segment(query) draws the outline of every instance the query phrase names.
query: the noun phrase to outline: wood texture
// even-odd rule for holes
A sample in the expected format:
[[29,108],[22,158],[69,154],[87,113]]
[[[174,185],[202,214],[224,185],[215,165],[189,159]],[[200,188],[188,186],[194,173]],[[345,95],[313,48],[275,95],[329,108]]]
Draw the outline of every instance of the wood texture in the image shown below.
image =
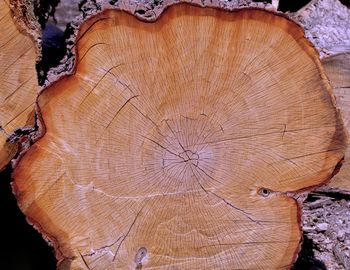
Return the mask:
[[[22,127],[28,124],[33,124],[34,120],[33,110],[36,96],[38,92],[37,76],[35,69],[35,64],[37,55],[36,46],[29,34],[23,31],[28,28],[23,21],[21,27],[15,23],[10,7],[9,1],[5,0],[0,0],[0,71],[0,165],[0,171],[11,160],[17,151],[17,144],[9,141],[8,139],[15,129]],[[36,30],[28,30],[28,32],[34,33]]]
[[336,110],[329,83],[321,67],[317,52],[304,37],[301,28],[283,16],[257,9],[246,9],[235,12],[181,5],[171,7],[155,22],[143,22],[124,12],[112,10],[101,13],[82,25],[77,40],[77,62],[74,74],[62,78],[41,93],[37,104],[46,129],[41,139],[32,146],[14,170],[14,188],[21,210],[55,247],[56,255],[63,269],[288,269],[295,260],[301,238],[299,205],[293,197],[303,190],[323,183],[329,179],[345,152],[346,136],[340,115]]
[[[329,57],[322,60],[323,64],[331,83],[334,89],[334,93],[337,101],[337,105],[341,111],[345,125],[349,133],[350,127],[350,53],[344,53]],[[340,171],[331,181],[328,186],[334,189],[344,192],[350,193],[350,150],[348,147],[342,167]]]

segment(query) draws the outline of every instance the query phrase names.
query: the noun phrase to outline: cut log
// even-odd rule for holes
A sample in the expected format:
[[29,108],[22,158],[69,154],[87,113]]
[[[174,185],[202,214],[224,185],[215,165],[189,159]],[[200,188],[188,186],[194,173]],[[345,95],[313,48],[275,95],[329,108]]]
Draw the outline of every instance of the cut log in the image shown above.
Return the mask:
[[245,9],[234,12],[175,4],[154,22],[143,22],[122,11],[108,10],[95,16],[82,25],[76,40],[77,61],[74,73],[61,79],[40,93],[37,103],[42,136],[21,159],[14,170],[14,190],[21,208],[28,218],[55,247],[60,267],[67,269],[287,269],[295,262],[301,238],[299,205],[295,199],[303,191],[329,181],[343,156],[346,146],[346,133],[339,113],[336,109],[331,87],[323,71],[317,52],[304,36],[301,28],[283,15],[256,9]]
[[19,1],[13,1],[16,18],[16,24],[13,19],[13,15],[8,0],[0,0],[0,65],[0,167],[0,171],[13,158],[17,151],[17,143],[9,140],[10,135],[18,128],[28,125],[34,125],[34,105],[38,90],[37,77],[35,68],[35,64],[37,57],[37,51],[39,32],[40,27],[35,24],[35,20],[29,20],[30,13],[29,6],[26,12],[29,18],[25,18],[20,14]]
[[[334,93],[337,101],[337,105],[341,110],[345,126],[346,126],[348,131],[350,131],[350,53],[344,53],[329,57],[322,60],[324,66],[331,83],[334,89]],[[331,181],[328,186],[335,191],[338,191],[350,194],[350,149],[348,148],[346,152],[345,159],[343,163],[342,168],[338,174]]]

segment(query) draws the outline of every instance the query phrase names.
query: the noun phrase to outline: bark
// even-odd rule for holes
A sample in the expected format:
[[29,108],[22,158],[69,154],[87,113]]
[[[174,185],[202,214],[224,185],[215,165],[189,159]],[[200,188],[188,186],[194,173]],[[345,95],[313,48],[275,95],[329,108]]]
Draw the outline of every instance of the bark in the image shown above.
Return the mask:
[[[1,34],[0,39],[0,101],[1,105],[0,110],[0,171],[13,158],[18,150],[18,139],[20,136],[23,143],[31,128],[34,124],[34,106],[35,100],[38,90],[37,77],[35,69],[35,64],[39,49],[39,44],[40,28],[35,21],[35,17],[32,12],[32,8],[29,3],[14,1],[10,3],[6,0],[1,0],[0,5],[0,16],[1,20],[0,29]],[[13,6],[11,11],[10,4]],[[29,127],[23,128],[25,126]]]
[[[39,129],[36,135],[41,137],[18,162],[14,172],[14,190],[21,208],[28,218],[55,247],[60,266],[65,269],[266,269],[289,268],[295,261],[301,239],[300,208],[296,199],[301,198],[305,191],[325,183],[332,177],[344,155],[346,144],[346,135],[342,120],[336,108],[330,84],[323,70],[317,53],[299,26],[282,14],[254,8],[227,11],[176,4],[161,15],[162,9],[173,2],[149,11],[121,1],[118,8],[139,16],[144,22],[122,11],[107,10],[92,17],[81,26],[73,43],[76,61],[64,67],[69,75],[48,83],[39,96],[37,103]],[[209,5],[234,10],[230,4],[204,2]]]
[[350,51],[350,9],[338,0],[313,0],[306,6],[297,12],[289,15],[304,27],[306,36],[315,46],[319,50],[321,57],[331,56],[336,54],[348,52]]

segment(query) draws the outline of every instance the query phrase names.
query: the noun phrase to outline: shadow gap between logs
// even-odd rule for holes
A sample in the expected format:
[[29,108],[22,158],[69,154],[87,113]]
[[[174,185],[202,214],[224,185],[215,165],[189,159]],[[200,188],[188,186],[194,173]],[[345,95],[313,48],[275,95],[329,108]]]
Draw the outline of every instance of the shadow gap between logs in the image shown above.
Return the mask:
[[1,269],[8,270],[52,270],[56,269],[56,261],[53,248],[48,245],[42,237],[40,233],[35,230],[30,224],[28,224],[24,215],[19,208],[11,187],[11,168],[9,164],[0,174],[0,201],[2,217],[1,232],[1,250],[0,254],[1,264]]

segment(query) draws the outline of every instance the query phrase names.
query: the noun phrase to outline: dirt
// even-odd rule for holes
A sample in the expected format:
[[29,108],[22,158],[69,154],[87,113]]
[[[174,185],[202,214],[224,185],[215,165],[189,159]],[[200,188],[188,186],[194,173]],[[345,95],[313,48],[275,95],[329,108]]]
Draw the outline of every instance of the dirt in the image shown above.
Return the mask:
[[[305,241],[309,241],[308,246],[310,252],[307,254],[312,254],[313,259],[324,264],[325,268],[315,268],[318,269],[322,269],[337,270],[350,269],[350,195],[347,195],[339,193],[319,192],[321,193],[311,193],[308,197],[303,206],[302,222]],[[301,252],[301,256],[305,256]]]

